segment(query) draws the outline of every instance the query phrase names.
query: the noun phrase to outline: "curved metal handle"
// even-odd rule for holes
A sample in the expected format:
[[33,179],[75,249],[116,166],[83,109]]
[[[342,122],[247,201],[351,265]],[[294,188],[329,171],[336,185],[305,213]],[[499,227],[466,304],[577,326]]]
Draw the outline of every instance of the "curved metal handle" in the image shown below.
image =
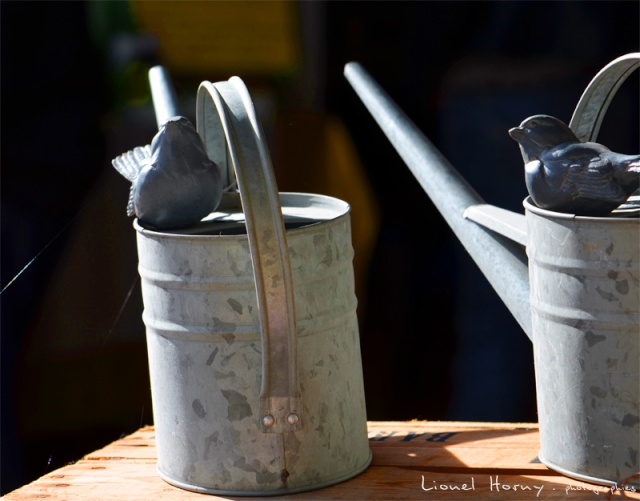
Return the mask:
[[[224,106],[216,88],[226,86],[229,82],[219,82],[215,84],[206,81],[201,83],[198,93],[196,111],[196,126],[205,146],[209,158],[219,166],[224,187],[230,186],[235,177],[234,168],[229,157],[229,138],[223,127]],[[206,94],[201,95],[203,87],[210,94],[205,98]]]
[[602,121],[610,103],[618,89],[630,74],[640,66],[640,53],[630,53],[613,60],[599,71],[586,88],[577,105],[569,125],[580,141],[586,142],[595,140],[599,132]]
[[260,397],[261,407],[261,426],[263,431],[279,433],[300,429],[302,425],[300,401],[297,380],[297,345],[292,276],[280,201],[269,153],[248,90],[240,78],[233,77],[227,82],[201,82],[197,97],[197,128],[209,151],[222,152],[235,172],[246,222],[247,232],[254,273],[262,336],[262,384]]

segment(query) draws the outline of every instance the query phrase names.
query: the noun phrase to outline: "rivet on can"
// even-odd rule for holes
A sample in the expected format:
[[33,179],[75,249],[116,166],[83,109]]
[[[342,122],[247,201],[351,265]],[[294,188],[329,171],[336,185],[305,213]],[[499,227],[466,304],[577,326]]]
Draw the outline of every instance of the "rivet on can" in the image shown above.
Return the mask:
[[290,413],[287,417],[287,421],[290,425],[294,425],[298,423],[299,419],[299,416],[295,413]]
[[264,416],[263,415],[262,421],[264,426],[267,427],[272,427],[275,423],[275,419],[272,415],[268,414]]

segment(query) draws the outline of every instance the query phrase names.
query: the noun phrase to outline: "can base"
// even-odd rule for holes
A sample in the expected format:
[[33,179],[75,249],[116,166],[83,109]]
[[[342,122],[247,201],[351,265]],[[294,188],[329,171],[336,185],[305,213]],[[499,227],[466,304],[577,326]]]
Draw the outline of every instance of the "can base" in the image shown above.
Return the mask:
[[198,493],[216,495],[226,496],[261,497],[300,493],[319,489],[331,486],[348,480],[360,474],[370,465],[372,458],[372,454],[370,450],[368,458],[362,465],[351,471],[343,475],[324,482],[296,487],[290,488],[284,488],[266,491],[247,491],[228,489],[221,489],[198,486],[173,479],[166,475],[157,467],[158,475],[166,482],[176,487],[186,490]]
[[635,478],[634,482],[624,483],[618,483],[626,481],[622,478],[619,482],[607,479],[600,478],[574,472],[561,467],[547,460],[539,452],[538,456],[538,460],[550,469],[570,478],[574,479],[599,485],[602,485],[610,487],[616,487],[622,490],[625,486],[629,486],[636,490],[636,491],[640,489],[640,479]]

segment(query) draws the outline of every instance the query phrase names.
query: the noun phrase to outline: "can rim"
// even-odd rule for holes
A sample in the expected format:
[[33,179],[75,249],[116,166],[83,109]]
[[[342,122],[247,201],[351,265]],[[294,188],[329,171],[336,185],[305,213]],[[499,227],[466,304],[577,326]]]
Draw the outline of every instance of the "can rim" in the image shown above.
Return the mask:
[[[349,214],[351,209],[349,203],[337,198],[320,194],[296,192],[279,192],[285,224],[297,220],[302,223],[294,228],[287,228],[286,233],[302,231],[310,227],[334,221]],[[213,226],[217,223],[232,222],[243,225],[245,221],[239,197],[236,202],[232,202],[221,210],[221,207],[198,223],[187,228],[177,228],[173,230],[159,230],[144,226],[136,217],[132,225],[138,233],[152,237],[183,239],[230,238],[247,237],[246,233],[236,234],[216,234],[204,233],[217,229]]]
[[522,203],[526,212],[530,212],[539,216],[551,219],[557,219],[598,222],[617,223],[640,223],[640,218],[635,217],[609,216],[602,216],[598,217],[594,216],[582,216],[570,213],[563,213],[541,208],[534,203],[530,196],[527,196]]

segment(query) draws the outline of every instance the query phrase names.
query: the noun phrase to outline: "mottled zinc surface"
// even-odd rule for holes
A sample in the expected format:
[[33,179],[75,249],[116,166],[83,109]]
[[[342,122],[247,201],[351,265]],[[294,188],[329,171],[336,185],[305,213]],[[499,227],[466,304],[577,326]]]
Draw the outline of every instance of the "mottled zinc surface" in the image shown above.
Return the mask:
[[252,264],[246,235],[180,236],[138,231],[138,244],[148,342],[160,474],[170,482],[190,489],[219,492],[296,492],[339,481],[359,473],[370,461],[356,311],[349,216],[343,211],[335,219],[286,232],[294,285],[297,330],[298,375],[302,404],[300,416],[304,427],[299,431],[280,434],[263,433],[260,425],[261,343]]
[[574,218],[538,209],[528,204],[529,244],[527,248],[530,264],[531,300],[541,444],[540,460],[552,468],[593,479],[615,482],[639,472],[640,424],[639,396],[640,392],[640,227],[638,219]]

